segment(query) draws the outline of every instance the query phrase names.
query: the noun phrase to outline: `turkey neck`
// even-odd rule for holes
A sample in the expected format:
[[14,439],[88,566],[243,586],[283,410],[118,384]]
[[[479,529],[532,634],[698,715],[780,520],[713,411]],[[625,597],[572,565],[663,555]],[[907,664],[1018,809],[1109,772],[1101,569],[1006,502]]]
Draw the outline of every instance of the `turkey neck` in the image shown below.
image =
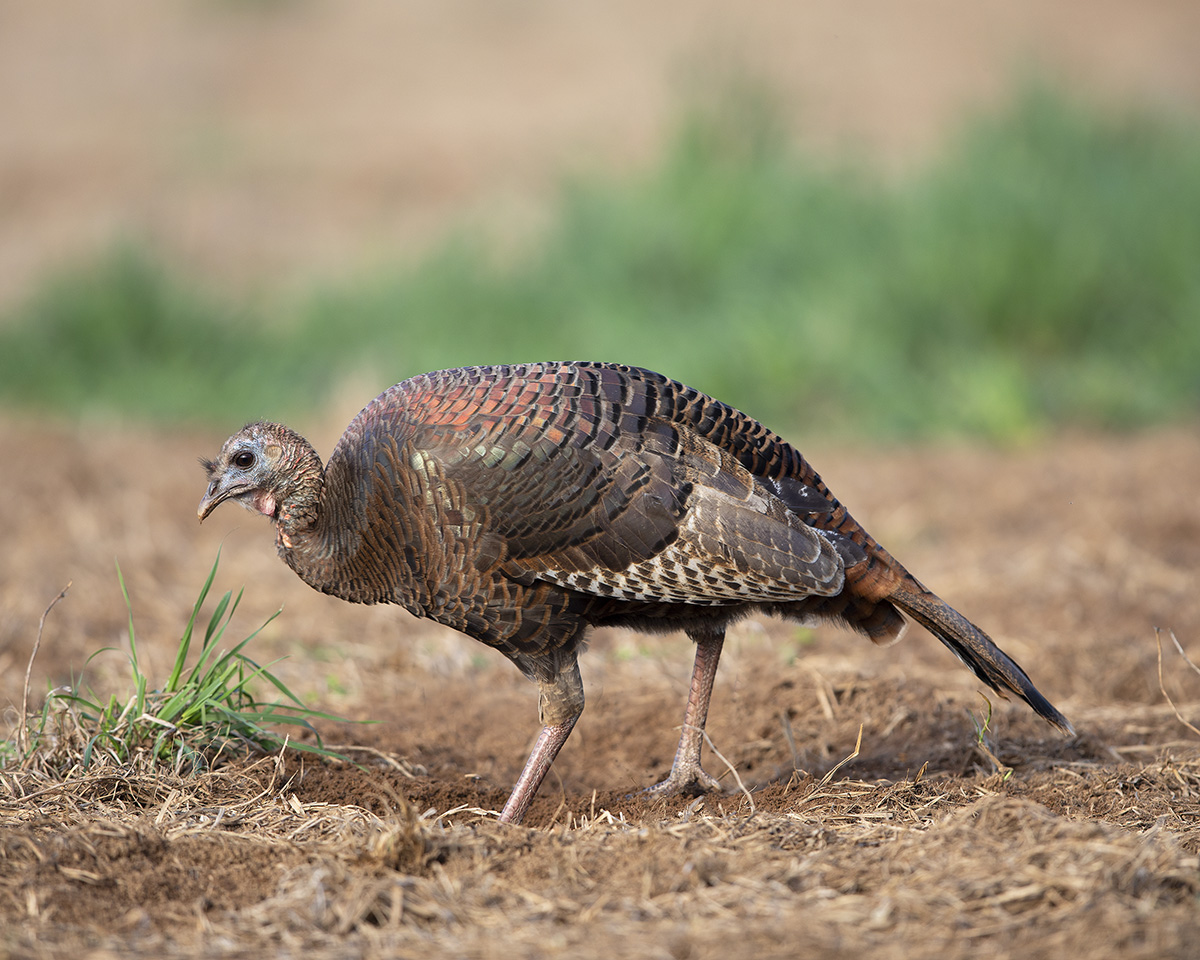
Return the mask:
[[404,521],[411,516],[407,497],[396,486],[404,487],[400,450],[407,449],[388,429],[373,434],[359,417],[340,440],[324,467],[310,444],[302,439],[296,445],[276,517],[278,554],[300,578],[318,590],[356,603],[399,602],[411,607],[414,577],[404,554],[395,554],[390,545],[411,542],[413,532]]
[[294,567],[290,555],[312,553],[314,542],[320,539],[321,527],[328,526],[329,517],[333,513],[324,502],[326,498],[325,470],[319,457],[310,443],[302,437],[295,435],[290,453],[278,469],[278,474],[283,481],[276,515],[277,551]]

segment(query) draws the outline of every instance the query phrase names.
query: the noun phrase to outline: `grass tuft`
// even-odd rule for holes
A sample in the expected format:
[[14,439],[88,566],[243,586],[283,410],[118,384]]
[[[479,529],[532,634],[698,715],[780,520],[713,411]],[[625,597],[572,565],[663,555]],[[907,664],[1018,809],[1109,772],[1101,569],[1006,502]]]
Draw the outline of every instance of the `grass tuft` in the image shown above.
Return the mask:
[[[84,774],[99,763],[133,767],[143,772],[166,766],[177,774],[203,772],[235,757],[278,751],[286,747],[342,759],[341,755],[324,747],[312,720],[339,718],[307,708],[267,666],[257,664],[243,650],[278,613],[226,651],[220,648],[243,593],[226,592],[217,602],[199,639],[201,615],[219,566],[219,552],[180,637],[172,670],[161,688],[152,689],[139,663],[132,607],[119,566],[116,573],[128,612],[129,667],[132,690],[123,697],[112,694],[106,700],[76,686],[51,689],[38,716],[22,718],[16,738],[0,741],[0,768],[36,766],[63,779]],[[296,727],[314,736],[314,743],[293,741],[280,727]],[[264,700],[254,692],[254,686],[266,683],[283,699]],[[199,651],[189,666],[194,641],[199,643]]]
[[993,717],[993,705],[991,700],[981,692],[978,693],[986,706],[986,712],[981,719],[977,719],[974,713],[968,711],[968,715],[975,729],[975,749],[991,764],[1002,783],[1008,781],[1014,772],[1012,768],[1005,765],[999,760],[990,741],[991,722]]

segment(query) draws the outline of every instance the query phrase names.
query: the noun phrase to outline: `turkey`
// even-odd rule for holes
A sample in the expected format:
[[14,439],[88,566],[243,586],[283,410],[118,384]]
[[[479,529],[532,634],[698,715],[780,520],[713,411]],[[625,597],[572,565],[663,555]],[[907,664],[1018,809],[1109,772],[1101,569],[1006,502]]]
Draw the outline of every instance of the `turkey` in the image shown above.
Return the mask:
[[703,733],[726,626],[751,613],[773,614],[801,622],[835,619],[882,645],[898,639],[908,616],[939,637],[988,687],[1023,698],[1037,714],[1069,734],[1070,722],[1039,693],[1023,670],[982,631],[922,585],[857,523],[796,449],[752,418],[693,389],[646,369],[598,363],[549,363],[455,369],[416,376],[384,391],[353,419],[324,467],[310,443],[284,425],[251,423],[228,439],[216,460],[201,460],[210,481],[197,510],[201,521],[227,499],[268,517],[275,524],[277,552],[299,577],[318,590],[355,603],[395,603],[495,647],[539,686],[540,734],[501,814],[501,821],[518,823],[584,708],[584,694],[576,659],[588,625],[621,625],[648,631],[684,630],[697,646],[680,740],[668,778],[650,790],[658,794],[719,789],[700,761]]

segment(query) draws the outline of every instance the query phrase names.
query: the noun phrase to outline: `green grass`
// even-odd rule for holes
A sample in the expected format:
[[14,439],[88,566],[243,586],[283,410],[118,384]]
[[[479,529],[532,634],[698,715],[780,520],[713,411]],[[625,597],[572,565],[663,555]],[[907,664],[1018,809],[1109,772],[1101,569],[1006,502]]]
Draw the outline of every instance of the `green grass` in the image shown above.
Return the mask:
[[0,401],[76,413],[97,408],[125,415],[203,421],[229,428],[257,415],[297,419],[313,412],[347,371],[369,370],[380,388],[406,376],[443,366],[538,359],[605,359],[650,366],[704,389],[783,429],[899,436],[957,433],[1011,439],[1063,423],[1122,428],[1193,416],[1200,401],[1200,124],[1145,111],[1104,111],[1041,86],[1026,87],[1008,109],[967,122],[933,164],[891,181],[863,165],[819,163],[799,153],[766,98],[738,90],[688,114],[658,165],[637,176],[569,181],[544,234],[507,259],[467,229],[419,262],[315,290],[293,307],[232,307],[130,246],[96,264],[55,277],[0,328]]
[[[107,699],[75,686],[50,690],[40,713],[21,722],[14,737],[0,741],[0,768],[33,765],[62,777],[84,773],[96,765],[136,766],[145,771],[163,768],[179,773],[196,773],[225,760],[255,752],[277,752],[286,745],[327,756],[340,756],[324,748],[310,721],[317,719],[340,719],[307,708],[267,667],[258,665],[244,652],[247,645],[274,617],[227,650],[219,649],[242,596],[226,592],[212,609],[195,662],[189,663],[199,619],[217,572],[219,555],[201,589],[178,643],[173,667],[162,687],[153,689],[139,662],[132,607],[119,568],[118,579],[129,612],[128,639],[131,689],[121,696],[110,694]],[[291,726],[314,735],[314,742],[289,740],[279,728]],[[264,685],[271,687],[283,700],[261,700],[253,688]]]

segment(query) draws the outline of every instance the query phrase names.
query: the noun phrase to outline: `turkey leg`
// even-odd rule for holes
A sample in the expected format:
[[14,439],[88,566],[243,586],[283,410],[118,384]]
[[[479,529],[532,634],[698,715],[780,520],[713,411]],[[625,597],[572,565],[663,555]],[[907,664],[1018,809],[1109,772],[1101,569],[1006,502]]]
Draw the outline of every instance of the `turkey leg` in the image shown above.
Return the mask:
[[688,631],[688,636],[696,642],[696,652],[692,678],[681,735],[670,774],[665,780],[647,789],[646,794],[662,797],[687,792],[702,793],[721,790],[718,781],[701,768],[700,755],[711,694],[724,641],[724,629],[713,632]]
[[553,681],[540,681],[539,713],[543,728],[499,817],[500,822],[520,823],[528,807],[559,751],[568,738],[583,709],[584,693],[576,658],[572,657]]

